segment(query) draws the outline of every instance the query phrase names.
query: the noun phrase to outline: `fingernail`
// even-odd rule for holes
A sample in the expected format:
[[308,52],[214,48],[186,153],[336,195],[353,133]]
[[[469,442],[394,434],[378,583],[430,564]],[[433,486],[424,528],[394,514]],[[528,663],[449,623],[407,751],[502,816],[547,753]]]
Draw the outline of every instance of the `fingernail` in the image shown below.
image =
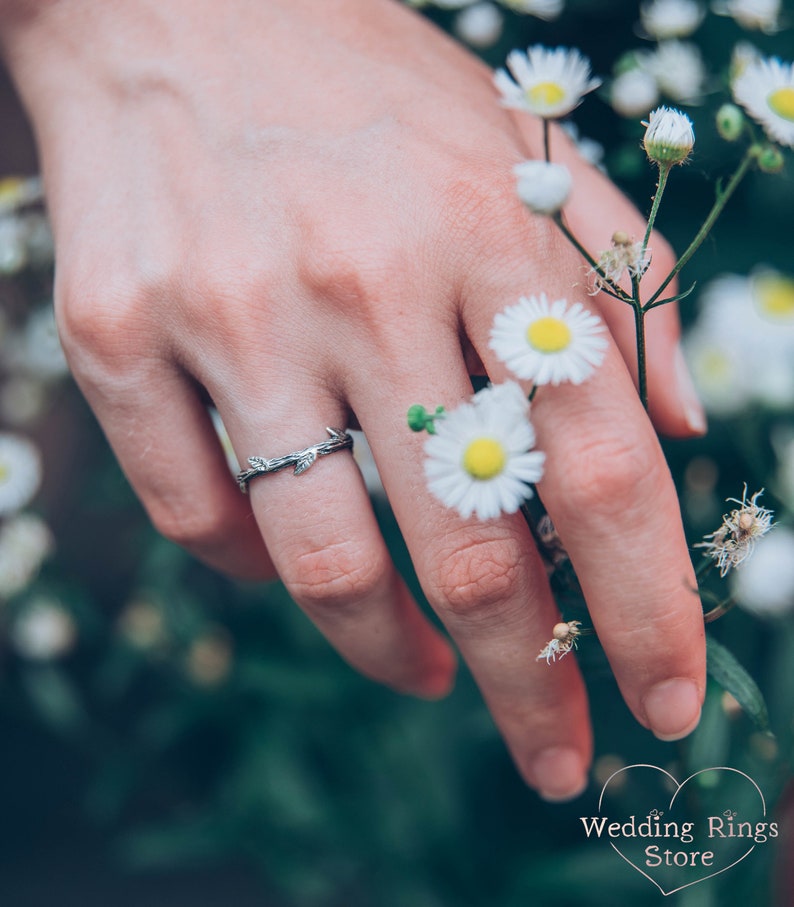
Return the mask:
[[560,802],[573,799],[583,792],[587,785],[587,777],[582,756],[575,748],[561,746],[548,748],[537,755],[531,765],[531,779],[539,794],[543,799],[552,802]]
[[707,426],[705,414],[694,385],[680,343],[676,348],[674,355],[674,369],[678,395],[684,409],[685,418],[691,431],[696,434],[705,434]]
[[654,735],[662,741],[671,741],[680,739],[692,732],[699,722],[701,710],[701,698],[697,687],[693,681],[681,678],[675,678],[657,684],[647,693],[642,702],[646,718]]

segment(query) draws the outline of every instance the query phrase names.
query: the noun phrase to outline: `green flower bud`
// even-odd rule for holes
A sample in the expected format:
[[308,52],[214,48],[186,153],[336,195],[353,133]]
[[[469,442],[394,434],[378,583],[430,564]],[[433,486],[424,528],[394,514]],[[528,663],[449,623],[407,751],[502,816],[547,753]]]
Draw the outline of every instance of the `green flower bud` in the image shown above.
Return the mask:
[[759,168],[762,172],[773,174],[778,173],[783,169],[784,163],[784,158],[781,149],[773,145],[768,145],[760,149],[757,158]]
[[692,122],[684,113],[665,107],[660,107],[650,113],[643,144],[650,160],[662,166],[669,166],[685,162],[691,153],[694,143],[694,134]]
[[744,113],[735,104],[726,103],[721,106],[716,115],[716,123],[718,131],[721,137],[727,141],[735,141],[741,136],[745,121]]
[[442,406],[438,406],[433,414],[428,413],[425,407],[420,404],[415,404],[408,408],[407,417],[407,422],[410,429],[415,432],[427,431],[430,434],[435,434],[434,422],[436,418],[443,417],[444,409]]

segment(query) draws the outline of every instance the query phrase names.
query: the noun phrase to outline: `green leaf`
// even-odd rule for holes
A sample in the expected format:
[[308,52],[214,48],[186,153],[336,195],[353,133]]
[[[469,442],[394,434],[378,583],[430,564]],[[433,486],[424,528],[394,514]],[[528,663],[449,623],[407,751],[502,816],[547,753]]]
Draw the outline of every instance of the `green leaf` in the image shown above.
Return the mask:
[[763,731],[769,732],[769,721],[767,707],[760,689],[752,677],[727,648],[707,634],[707,672],[724,689],[733,695],[754,723]]

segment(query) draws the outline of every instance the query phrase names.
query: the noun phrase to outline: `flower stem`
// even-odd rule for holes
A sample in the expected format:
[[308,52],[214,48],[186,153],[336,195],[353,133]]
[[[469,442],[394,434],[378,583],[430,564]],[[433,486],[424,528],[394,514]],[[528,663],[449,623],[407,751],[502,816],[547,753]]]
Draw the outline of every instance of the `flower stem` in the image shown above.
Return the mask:
[[648,411],[648,393],[645,326],[645,318],[646,312],[642,304],[640,293],[640,280],[639,276],[632,277],[633,298],[632,307],[634,312],[635,322],[635,338],[637,354],[638,382],[638,391],[643,407]]
[[659,164],[659,178],[657,183],[657,187],[647,225],[642,247],[640,258],[644,259],[650,238],[657,216],[661,201],[672,165],[668,164]]
[[571,231],[566,224],[560,212],[552,217],[559,228],[568,240],[581,255],[594,271],[606,284],[605,291],[616,298],[626,303],[633,304],[632,298],[620,287],[608,278],[598,263]]
[[718,190],[714,205],[696,235],[669,274],[646,303],[646,308],[652,306],[669,284],[685,266],[700,246],[708,234],[725,207],[728,201],[756,158],[759,147],[754,145],[750,147],[724,189]]
[[544,151],[546,163],[551,161],[550,150],[550,127],[549,120],[544,118],[543,121],[543,129]]

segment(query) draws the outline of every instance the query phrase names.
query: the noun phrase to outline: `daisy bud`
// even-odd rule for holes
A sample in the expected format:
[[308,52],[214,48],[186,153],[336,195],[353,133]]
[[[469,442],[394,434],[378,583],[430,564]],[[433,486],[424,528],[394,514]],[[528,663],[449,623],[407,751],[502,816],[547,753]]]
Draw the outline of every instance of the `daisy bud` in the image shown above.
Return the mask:
[[775,146],[764,146],[760,151],[757,158],[758,166],[762,172],[771,174],[778,173],[782,170],[785,162],[781,150]]
[[438,406],[433,414],[427,412],[426,408],[420,404],[415,404],[410,406],[407,412],[407,422],[410,429],[415,432],[427,431],[430,435],[435,433],[434,420],[443,416],[444,410],[443,406]]
[[692,122],[687,115],[679,111],[662,106],[650,113],[643,143],[649,159],[661,166],[680,164],[688,159],[694,144],[694,131]]
[[563,165],[542,161],[525,161],[515,167],[514,172],[518,180],[517,191],[521,200],[532,212],[543,215],[552,215],[557,213],[568,200],[572,184],[572,178],[569,170]]
[[727,141],[735,141],[741,136],[745,120],[744,115],[740,109],[735,105],[730,103],[726,103],[721,106],[716,115],[716,126],[721,137]]

